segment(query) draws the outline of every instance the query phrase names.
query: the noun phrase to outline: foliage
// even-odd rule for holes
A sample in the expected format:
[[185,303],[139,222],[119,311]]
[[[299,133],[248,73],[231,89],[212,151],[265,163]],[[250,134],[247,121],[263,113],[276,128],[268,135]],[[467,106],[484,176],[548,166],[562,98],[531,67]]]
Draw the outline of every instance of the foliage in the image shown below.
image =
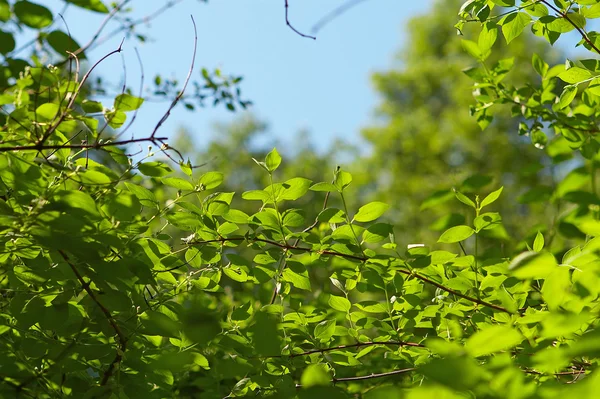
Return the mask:
[[[51,68],[41,65],[39,52],[26,61],[12,58],[7,40],[1,87],[2,111],[0,151],[0,293],[0,392],[3,397],[151,398],[296,397],[302,398],[463,397],[534,398],[565,396],[593,397],[597,391],[598,299],[600,292],[600,245],[596,177],[598,144],[595,138],[598,94],[594,92],[597,65],[588,59],[550,67],[543,56],[533,56],[532,67],[542,79],[508,81],[509,61],[485,64],[501,34],[512,46],[527,25],[552,44],[571,27],[582,36],[585,48],[596,52],[596,32],[584,31],[585,20],[596,16],[596,1],[550,1],[469,0],[460,8],[458,29],[472,23],[483,27],[479,36],[465,39],[464,48],[481,66],[465,71],[475,82],[473,115],[482,127],[494,127],[492,116],[507,104],[522,123],[521,129],[558,169],[569,172],[542,196],[536,198],[537,181],[531,181],[529,197],[552,204],[552,220],[518,251],[520,240],[504,230],[498,204],[515,199],[499,185],[485,194],[453,191],[453,209],[467,210],[469,217],[437,234],[437,242],[399,247],[392,224],[381,221],[392,207],[378,200],[359,202],[352,174],[341,168],[319,179],[281,175],[285,163],[276,148],[246,164],[264,175],[240,194],[221,189],[227,177],[220,171],[200,171],[159,135],[160,122],[150,136],[118,141],[144,99],[125,91],[115,96],[112,108],[99,104],[84,87],[94,65],[86,75],[68,67],[77,54]],[[53,16],[44,6],[27,1],[0,2],[1,20],[40,30],[50,25]],[[325,200],[316,218],[308,215],[305,199],[314,192]],[[132,158],[125,145],[140,142],[152,143],[148,153]],[[112,12],[99,1],[70,1],[96,12]],[[583,164],[570,172],[563,163],[580,153]],[[484,238],[497,249],[482,251],[480,243]],[[109,127],[115,129],[114,138],[102,134]],[[76,139],[81,130],[87,131],[87,140]],[[166,119],[176,104],[175,100],[160,121]]]

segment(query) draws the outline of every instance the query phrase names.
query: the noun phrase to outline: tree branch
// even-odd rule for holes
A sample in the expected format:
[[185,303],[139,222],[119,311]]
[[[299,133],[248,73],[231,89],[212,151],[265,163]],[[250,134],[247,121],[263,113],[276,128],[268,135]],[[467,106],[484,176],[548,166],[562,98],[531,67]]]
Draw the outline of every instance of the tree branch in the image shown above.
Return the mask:
[[302,37],[311,39],[316,40],[316,37],[314,36],[304,34],[299,31],[293,26],[291,24],[289,21],[288,12],[289,7],[288,0],[284,0],[285,2],[285,21],[287,26],[294,32]]
[[117,364],[121,362],[122,358],[127,346],[127,338],[124,334],[107,308],[100,302],[91,288],[89,282],[85,282],[84,277],[80,274],[75,265],[64,251],[60,250],[58,252],[70,267],[83,288],[92,300],[100,309],[104,314],[110,325],[117,335],[118,345],[117,353],[114,359],[104,373],[101,383],[102,386],[106,385],[114,370]]

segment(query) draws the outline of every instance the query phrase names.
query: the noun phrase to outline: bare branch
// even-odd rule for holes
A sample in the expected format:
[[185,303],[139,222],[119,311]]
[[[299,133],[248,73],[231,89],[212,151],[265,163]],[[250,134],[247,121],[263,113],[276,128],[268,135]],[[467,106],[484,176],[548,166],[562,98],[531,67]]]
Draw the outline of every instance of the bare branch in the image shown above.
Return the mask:
[[191,78],[195,63],[197,48],[198,37],[196,24],[192,15],[191,18],[194,30],[194,45],[192,61],[186,78],[182,89],[175,98],[169,107],[166,112],[156,125],[150,137],[153,138],[158,130],[162,125],[168,118],[170,114],[173,109],[177,104],[184,94],[184,93]]
[[289,7],[288,0],[285,0],[285,21],[287,26],[294,32],[302,37],[311,39],[316,40],[316,37],[314,36],[304,34],[299,31],[289,22],[288,11]]
[[319,32],[322,28],[328,24],[333,20],[337,18],[350,9],[366,0],[351,0],[347,2],[336,8],[329,13],[324,16],[316,23],[314,25],[311,30],[311,33],[315,34]]

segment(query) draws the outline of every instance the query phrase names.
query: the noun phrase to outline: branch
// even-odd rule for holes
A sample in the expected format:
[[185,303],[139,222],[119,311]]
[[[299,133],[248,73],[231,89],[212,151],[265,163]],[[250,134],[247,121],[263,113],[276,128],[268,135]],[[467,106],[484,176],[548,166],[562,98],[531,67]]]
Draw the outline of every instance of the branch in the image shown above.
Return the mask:
[[361,347],[371,346],[376,345],[388,345],[403,346],[420,347],[424,347],[424,345],[417,343],[412,342],[396,341],[373,341],[369,342],[363,342],[354,344],[344,345],[319,349],[314,349],[299,353],[292,353],[288,355],[282,355],[266,356],[266,358],[279,358],[286,357],[293,358],[297,357],[306,356],[316,353],[324,353],[332,351],[339,350]]
[[[315,250],[311,248],[301,247],[281,243],[267,239],[257,238],[233,237],[228,238],[223,237],[215,239],[191,242],[188,245],[200,245],[212,243],[219,243],[239,241],[261,242],[289,250],[293,250],[324,255],[329,255],[357,261],[365,262],[370,259],[364,256],[347,254],[329,250]],[[515,313],[505,308],[458,292],[417,273],[412,271],[401,269],[397,269],[400,273],[411,276],[445,291],[474,303],[506,313],[512,314]]]
[[104,373],[101,383],[102,386],[106,385],[116,366],[122,359],[127,346],[127,338],[124,334],[107,308],[100,302],[91,288],[89,282],[86,282],[75,266],[64,251],[60,250],[58,252],[70,267],[83,288],[92,300],[100,309],[104,314],[110,325],[117,335],[119,347],[116,356]]
[[168,118],[172,110],[177,104],[182,97],[184,93],[191,78],[195,63],[197,48],[197,44],[198,38],[196,24],[192,15],[191,18],[194,30],[194,45],[192,61],[186,78],[182,89],[175,98],[163,116],[159,121],[155,127],[150,137],[153,138],[158,130],[161,126]]
[[[405,369],[395,370],[393,371],[375,374],[372,374],[364,376],[351,377],[337,378],[332,378],[331,381],[332,383],[356,381],[387,377],[402,374],[416,370],[416,368],[407,368]],[[297,389],[304,387],[300,384],[295,384]]]
[[316,40],[316,37],[314,36],[307,35],[302,33],[292,26],[290,22],[289,23],[288,10],[289,6],[288,4],[288,0],[285,0],[285,21],[287,26],[297,34],[301,36],[301,37],[308,38],[315,40]]
[[544,4],[549,8],[556,12],[559,15],[566,20],[576,29],[587,44],[596,51],[596,53],[600,54],[600,50],[589,38],[585,30],[578,26],[574,21],[570,19],[567,13],[564,13],[546,0],[540,0],[538,1]]
[[361,3],[366,0],[351,0],[341,5],[324,16],[316,23],[314,25],[311,30],[311,33],[315,34],[319,31],[326,25],[330,23],[333,20],[337,18],[350,9],[357,5]]
[[37,151],[53,149],[98,149],[106,147],[124,145],[141,142],[151,142],[156,145],[158,141],[160,142],[168,139],[165,137],[146,137],[148,138],[143,138],[119,141],[112,142],[110,141],[100,143],[88,144],[47,144],[38,145],[40,144],[27,145],[0,147],[0,153],[11,151],[29,151],[33,150]]

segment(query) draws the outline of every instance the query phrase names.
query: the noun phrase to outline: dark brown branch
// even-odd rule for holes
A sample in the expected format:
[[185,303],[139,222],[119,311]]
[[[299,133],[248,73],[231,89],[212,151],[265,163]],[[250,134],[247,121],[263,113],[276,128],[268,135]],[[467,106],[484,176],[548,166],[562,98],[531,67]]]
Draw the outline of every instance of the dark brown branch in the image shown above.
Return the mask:
[[101,383],[102,386],[106,384],[111,376],[117,364],[121,362],[124,353],[127,347],[127,338],[124,334],[107,308],[100,302],[91,288],[89,282],[85,282],[84,278],[79,272],[75,265],[64,251],[58,250],[59,253],[65,261],[68,264],[85,291],[92,300],[99,308],[105,316],[107,320],[117,336],[118,340],[118,349],[114,359],[104,373]]
[[163,116],[159,121],[155,127],[150,137],[153,138],[158,130],[162,125],[168,118],[170,114],[173,109],[177,104],[184,94],[184,93],[191,78],[195,63],[197,48],[197,43],[198,39],[196,23],[192,15],[191,18],[194,30],[194,44],[192,60],[189,70],[182,89],[175,98]]
[[[411,276],[445,291],[474,303],[506,313],[512,314],[514,313],[505,308],[461,293],[449,288],[426,277],[411,271],[402,269],[397,269],[400,273]],[[301,247],[285,244],[270,240],[258,238],[251,238],[247,241],[256,242],[261,242],[282,248],[282,249],[300,251],[310,253],[315,253],[323,255],[329,255],[364,262],[369,261],[368,257],[357,255],[351,255],[329,250],[315,250],[311,248]],[[226,238],[222,237],[216,239],[192,242],[189,245],[200,245],[212,243],[218,243],[238,241],[243,241],[248,240],[244,237],[236,237]]]
[[564,13],[546,0],[539,0],[539,2],[544,4],[570,23],[578,32],[587,44],[596,51],[597,54],[600,54],[600,50],[590,39],[585,30],[578,26],[574,21],[570,19],[567,13]]
[[42,146],[44,143],[56,129],[64,120],[68,114],[69,111],[73,106],[83,86],[95,68],[106,59],[112,55],[118,53],[122,52],[122,48],[123,40],[118,48],[112,51],[105,55],[101,58],[97,62],[93,64],[89,71],[84,75],[76,90],[72,94],[69,102],[65,110],[61,114],[57,121],[52,124],[47,130],[42,137],[37,143],[38,146]]
[[360,347],[364,347],[378,345],[410,346],[413,347],[424,347],[424,345],[417,343],[412,342],[396,341],[372,341],[370,342],[362,342],[354,344],[342,345],[331,347],[319,349],[314,349],[310,350],[300,353],[292,353],[288,355],[284,355],[268,356],[268,358],[275,358],[286,357],[293,358],[297,357],[306,356],[316,353],[324,353],[337,350],[341,350]]
[[53,144],[45,145],[47,144],[40,145],[36,144],[30,145],[10,146],[4,147],[0,146],[0,153],[11,151],[37,151],[55,149],[98,149],[106,147],[117,146],[141,142],[151,142],[155,144],[157,142],[167,140],[167,137],[154,137],[154,138],[149,137],[143,138],[119,141],[112,142],[108,141],[100,143],[88,144]]
[[285,2],[285,21],[287,26],[294,32],[302,37],[311,39],[316,40],[316,37],[314,36],[304,34],[299,31],[289,22],[288,11],[289,7],[288,0],[284,0]]
[[[372,374],[364,376],[351,377],[335,378],[331,379],[332,383],[344,382],[348,382],[372,379],[379,378],[388,377],[396,375],[402,374],[416,370],[416,368],[408,368],[404,369],[401,369],[388,372],[380,373],[376,374]],[[302,385],[296,384],[296,389],[302,388]]]

